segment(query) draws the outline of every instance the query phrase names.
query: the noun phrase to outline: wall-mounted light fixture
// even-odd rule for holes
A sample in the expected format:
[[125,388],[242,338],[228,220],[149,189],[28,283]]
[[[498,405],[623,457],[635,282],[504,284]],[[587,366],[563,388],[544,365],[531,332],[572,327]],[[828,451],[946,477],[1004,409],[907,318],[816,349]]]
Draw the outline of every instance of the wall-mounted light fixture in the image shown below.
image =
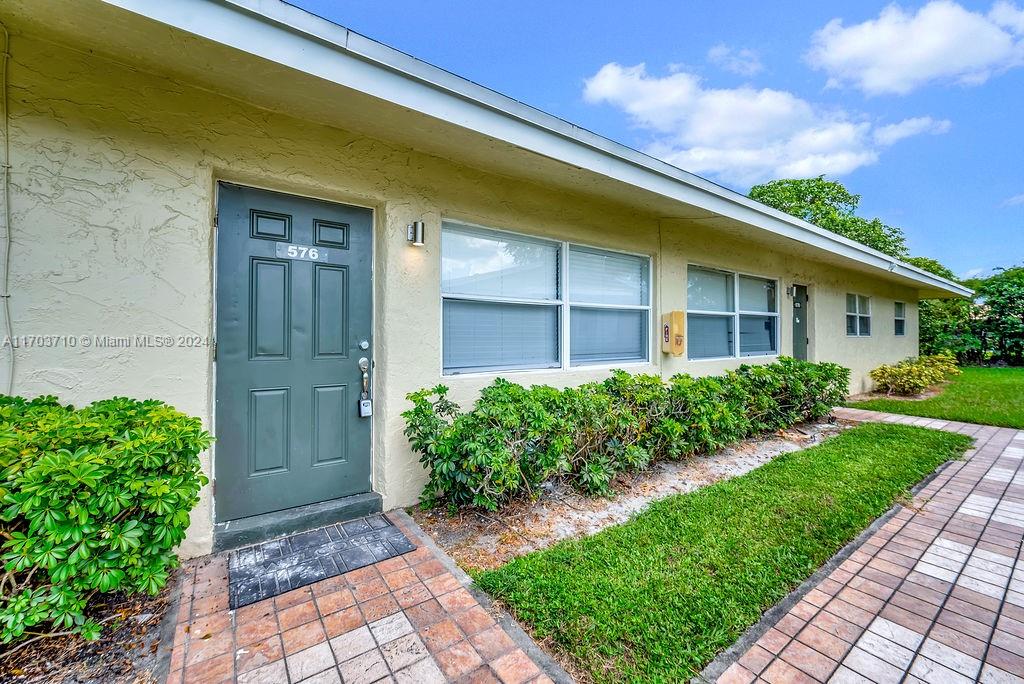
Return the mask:
[[407,241],[416,246],[424,246],[424,221],[415,221],[407,226]]
[[785,293],[787,297],[793,297],[795,293],[795,288],[792,286],[787,286],[785,290]]

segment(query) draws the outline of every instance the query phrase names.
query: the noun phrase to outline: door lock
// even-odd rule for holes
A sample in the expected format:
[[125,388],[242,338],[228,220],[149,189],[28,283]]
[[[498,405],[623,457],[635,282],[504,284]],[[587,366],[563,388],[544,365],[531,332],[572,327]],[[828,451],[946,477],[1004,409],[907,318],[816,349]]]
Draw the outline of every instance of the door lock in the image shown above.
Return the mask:
[[361,357],[358,361],[358,366],[362,374],[362,387],[361,396],[359,402],[359,416],[364,418],[372,416],[372,402],[369,395],[369,359],[366,357]]
[[369,348],[369,344],[368,340],[361,340],[358,345],[360,349],[365,351]]

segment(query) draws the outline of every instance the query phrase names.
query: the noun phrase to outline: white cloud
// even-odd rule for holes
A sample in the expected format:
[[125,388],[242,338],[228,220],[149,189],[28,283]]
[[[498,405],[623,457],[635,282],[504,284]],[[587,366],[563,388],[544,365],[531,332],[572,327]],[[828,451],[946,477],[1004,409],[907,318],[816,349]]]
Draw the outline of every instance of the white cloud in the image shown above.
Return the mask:
[[764,67],[757,53],[749,49],[735,49],[721,43],[710,49],[707,55],[708,61],[727,71],[743,76],[753,76],[762,71]]
[[963,280],[973,278],[981,275],[990,269],[978,267],[980,268],[975,268],[969,269],[960,274],[960,279]]
[[674,71],[660,77],[648,74],[644,63],[629,67],[609,62],[585,82],[584,98],[590,103],[608,103],[624,111],[636,127],[652,135],[646,152],[694,173],[707,174],[737,185],[751,184],[771,178],[824,174],[841,175],[877,161],[880,149],[908,136],[928,132],[943,132],[950,124],[921,116],[884,127],[841,110],[819,107],[787,91],[746,86],[732,89],[707,88],[698,76],[685,71]]
[[1004,27],[1019,36],[1024,35],[1024,9],[1019,9],[1011,3],[1004,0],[1001,0],[994,5],[988,14],[991,20],[1000,26]]
[[875,129],[873,137],[876,144],[885,146],[889,146],[905,138],[926,133],[934,135],[948,132],[953,124],[948,120],[936,120],[931,117],[917,117],[907,119],[895,124],[881,126]]
[[811,48],[805,57],[812,66],[828,73],[830,86],[853,85],[869,95],[888,94],[906,94],[930,82],[953,82],[965,85],[975,85],[985,82],[993,75],[1024,64],[1024,12],[1005,0],[996,3],[987,15],[970,11],[951,0],[933,0],[911,14],[895,3],[884,8],[878,17],[859,24],[844,26],[842,19],[834,19],[813,35]]
[[1024,193],[1012,196],[1003,201],[1002,206],[1006,207],[1013,206],[1017,206],[1024,205]]

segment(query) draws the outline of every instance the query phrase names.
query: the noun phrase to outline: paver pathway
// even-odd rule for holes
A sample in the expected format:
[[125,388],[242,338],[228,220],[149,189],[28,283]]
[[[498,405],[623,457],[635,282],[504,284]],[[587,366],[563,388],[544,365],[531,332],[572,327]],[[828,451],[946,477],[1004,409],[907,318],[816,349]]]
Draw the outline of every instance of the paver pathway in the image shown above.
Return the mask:
[[720,683],[779,682],[979,682],[1024,682],[1024,561],[1020,552],[1024,533],[1024,431],[850,409],[836,409],[837,416],[850,420],[896,422],[953,431],[973,436],[977,442],[965,458],[946,467],[915,496],[912,505],[901,509],[867,538],[858,549],[800,599],[717,679]]
[[223,682],[282,684],[305,682],[311,684],[393,682],[424,684],[447,681],[515,684],[552,682],[540,665],[545,665],[557,676],[565,675],[513,626],[506,630],[466,587],[468,577],[452,570],[425,541],[409,517],[399,514],[391,517],[411,541],[420,545],[415,551],[234,610],[228,610],[227,553],[186,564],[167,684],[216,684]]

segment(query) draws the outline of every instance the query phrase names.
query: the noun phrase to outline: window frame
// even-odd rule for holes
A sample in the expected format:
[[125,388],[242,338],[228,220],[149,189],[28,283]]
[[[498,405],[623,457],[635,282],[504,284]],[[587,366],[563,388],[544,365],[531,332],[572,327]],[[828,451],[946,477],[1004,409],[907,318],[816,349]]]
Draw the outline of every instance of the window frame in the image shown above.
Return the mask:
[[[442,377],[495,376],[507,373],[537,373],[587,369],[605,369],[648,366],[652,363],[654,338],[653,304],[654,290],[654,260],[651,254],[608,248],[570,240],[560,240],[517,231],[495,228],[451,218],[441,220],[442,237],[447,225],[487,235],[506,236],[548,243],[557,247],[557,284],[558,300],[546,300],[507,298],[482,295],[446,294],[443,290],[443,284],[439,282],[439,361]],[[559,328],[557,341],[560,364],[547,366],[525,366],[513,368],[487,368],[462,372],[447,372],[444,363],[444,304],[446,300],[475,301],[557,307]],[[570,357],[570,315],[572,306],[605,309],[638,310],[647,312],[645,356],[644,360],[616,361],[572,365]],[[646,304],[640,305],[573,303],[569,296],[569,252],[571,246],[646,259],[647,293]],[[439,249],[438,262],[443,258],[443,249]]]
[[[899,337],[905,337],[906,335],[907,315],[907,306],[906,302],[900,301],[894,301],[894,336]],[[902,322],[903,331],[899,333],[899,322]],[[902,316],[898,315],[900,305],[903,309]]]
[[[845,293],[845,300],[844,307],[845,311],[844,320],[844,326],[847,338],[868,338],[873,336],[874,323],[872,311],[873,307],[872,296],[849,292]],[[868,334],[863,334],[860,330],[860,319],[863,317],[869,319]],[[847,320],[852,315],[856,321],[856,333],[850,333],[847,324]],[[848,307],[848,301],[850,296],[854,297],[856,311],[850,311]],[[860,299],[863,298],[867,301],[867,312],[860,311]]]
[[[721,273],[732,277],[733,310],[728,312],[690,309],[687,295],[686,315],[688,327],[690,314],[733,319],[733,332],[732,353],[728,356],[694,358],[690,357],[689,339],[686,345],[686,361],[691,362],[718,361],[732,359],[769,358],[780,356],[781,338],[781,299],[779,289],[781,279],[773,276],[731,270],[688,262],[686,272],[687,289],[691,269]],[[774,317],[776,350],[766,353],[742,353],[740,347],[740,320],[743,315],[749,316]],[[775,312],[740,310],[740,277],[754,278],[775,283]]]

